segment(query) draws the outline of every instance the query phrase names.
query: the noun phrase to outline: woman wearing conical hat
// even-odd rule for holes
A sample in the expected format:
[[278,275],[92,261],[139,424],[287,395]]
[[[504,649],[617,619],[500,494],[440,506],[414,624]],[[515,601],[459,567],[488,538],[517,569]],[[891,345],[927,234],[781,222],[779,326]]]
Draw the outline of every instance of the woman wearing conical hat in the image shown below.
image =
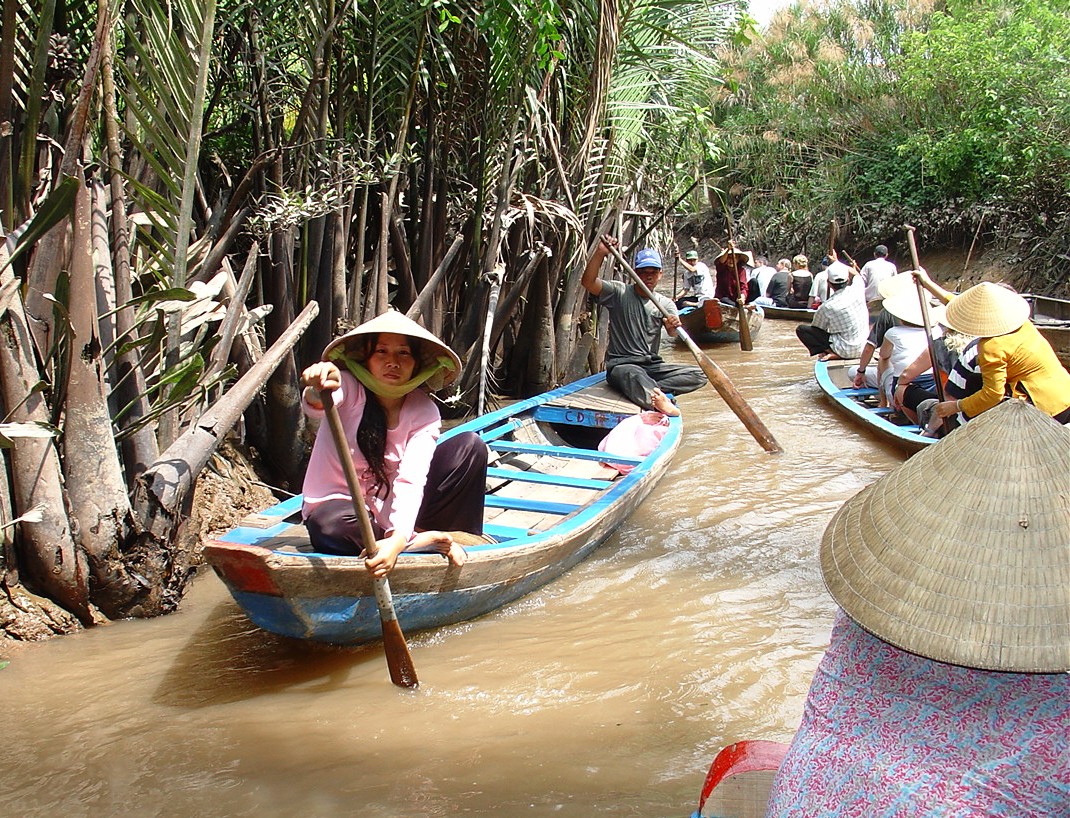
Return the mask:
[[[393,309],[335,339],[325,350],[321,360],[302,371],[303,409],[311,418],[324,418],[319,391],[332,390],[377,539],[378,554],[367,562],[369,570],[379,578],[391,571],[401,551],[439,551],[457,566],[463,564],[467,555],[448,532],[457,530],[482,535],[483,503],[488,449],[474,432],[460,435],[436,446],[441,427],[440,412],[425,390],[443,388],[455,379],[461,366],[458,356],[434,335]],[[302,513],[314,549],[326,554],[359,555],[363,549],[360,525],[352,503],[342,465],[326,422],[318,429],[304,483]]]
[[753,265],[753,258],[749,252],[738,250],[730,240],[729,246],[716,257],[714,261],[715,273],[715,298],[735,305],[741,293],[746,296],[747,289],[748,267]]
[[925,287],[948,303],[944,323],[956,331],[979,338],[977,361],[982,375],[982,388],[976,393],[957,401],[944,401],[933,407],[937,417],[944,418],[960,413],[971,419],[997,405],[1007,396],[1025,398],[1061,423],[1070,423],[1070,374],[1062,366],[1050,345],[1029,320],[1030,309],[1027,301],[1015,292],[999,284],[983,282],[954,297],[932,282],[924,270],[914,272]]

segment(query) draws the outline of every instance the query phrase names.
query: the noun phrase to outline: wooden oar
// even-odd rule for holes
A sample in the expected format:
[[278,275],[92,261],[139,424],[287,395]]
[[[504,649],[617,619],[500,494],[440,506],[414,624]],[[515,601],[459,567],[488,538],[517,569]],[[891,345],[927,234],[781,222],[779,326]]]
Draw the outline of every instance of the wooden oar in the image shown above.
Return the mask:
[[[774,453],[783,452],[782,448],[718,365],[700,350],[683,327],[677,327],[676,334],[686,344],[710,382],[752,435],[767,452]],[[666,319],[672,315],[654,298],[652,293],[635,271],[624,258],[617,247],[606,244],[610,251],[627,272],[633,281],[662,314]]]
[[731,253],[732,268],[733,278],[736,282],[738,290],[736,299],[738,312],[740,347],[742,351],[753,351],[753,345],[745,310],[745,301],[744,294],[738,280],[738,266],[735,262],[736,255],[734,255],[737,249],[734,242],[732,218],[728,208],[726,198],[719,196],[725,213],[728,236],[728,248]]
[[[397,686],[414,689],[419,683],[410,652],[396,615],[387,578],[373,578],[374,590],[381,621],[385,653],[391,680]],[[344,430],[330,390],[322,390],[319,394],[339,457],[344,471],[354,508],[360,521],[365,552],[368,558],[373,558],[377,552],[377,546],[370,518],[365,504]]]
[[[937,394],[940,401],[944,401],[944,392],[935,350],[929,313],[929,300],[926,291],[918,278],[914,277],[917,292],[933,370]],[[909,224],[904,224],[912,260],[915,270],[920,269],[920,264],[914,237],[915,227]]]
[[[941,372],[935,350],[935,345],[932,335],[929,311],[928,295],[919,278],[913,276],[919,300],[935,384],[936,392],[940,402],[945,401]],[[916,228],[909,224],[904,224],[913,265],[915,270],[920,269],[920,263],[916,246],[914,233]],[[942,427],[945,434],[949,433],[951,429],[949,418],[942,418]]]
[[679,247],[674,241],[674,248],[675,252],[673,266],[673,301],[676,302],[678,289],[677,287],[678,275]]

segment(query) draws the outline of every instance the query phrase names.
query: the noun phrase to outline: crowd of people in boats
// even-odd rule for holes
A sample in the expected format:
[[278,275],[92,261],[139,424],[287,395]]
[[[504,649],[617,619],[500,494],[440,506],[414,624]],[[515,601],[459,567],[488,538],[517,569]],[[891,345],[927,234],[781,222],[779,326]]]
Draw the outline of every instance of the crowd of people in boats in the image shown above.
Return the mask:
[[834,279],[845,272],[858,274],[865,287],[867,301],[878,300],[877,287],[882,280],[897,273],[896,265],[888,259],[889,249],[884,245],[876,246],[873,258],[859,269],[852,261],[852,268],[840,260],[834,250],[817,263],[815,273],[810,270],[810,259],[803,253],[780,258],[772,266],[768,257],[738,249],[732,241],[714,259],[714,272],[701,260],[697,250],[689,250],[682,256],[676,250],[676,259],[685,269],[684,286],[676,303],[699,303],[712,298],[732,305],[741,299],[745,304],[792,309],[817,309],[829,296],[828,280],[830,273]]
[[[880,244],[866,265],[846,264],[832,250],[813,276],[803,255],[781,260],[773,267],[730,244],[714,261],[715,276],[692,250],[682,260],[688,273],[684,297],[736,301],[746,298],[756,305],[803,305],[816,309],[811,322],[797,326],[796,334],[809,353],[823,360],[858,359],[848,372],[856,387],[877,389],[881,404],[905,415],[932,436],[940,436],[1011,397],[1024,398],[1062,424],[1070,423],[1070,375],[1029,319],[1029,304],[1008,286],[985,281],[955,296],[918,269],[901,273]],[[320,360],[302,371],[304,409],[311,417],[323,417],[321,391],[332,391],[338,412],[355,443],[352,454],[378,539],[378,553],[368,566],[377,576],[386,576],[402,551],[439,551],[456,564],[464,564],[464,549],[451,538],[451,530],[482,535],[481,501],[487,466],[487,447],[473,434],[452,438],[446,446],[435,446],[441,429],[440,413],[426,392],[448,385],[459,373],[459,358],[449,347],[417,323],[392,310],[331,342]],[[662,329],[673,335],[680,325],[677,303],[656,291],[664,273],[660,252],[646,247],[634,255],[635,284],[602,276],[602,269],[618,241],[607,235],[594,246],[580,283],[609,313],[609,334],[605,362],[607,383],[629,401],[650,412],[668,416],[680,414],[672,397],[704,387],[708,380],[701,367],[667,362],[658,354]],[[304,518],[313,544],[324,553],[360,554],[364,546],[339,455],[325,425],[317,434],[304,487]]]
[[[1029,303],[1005,283],[984,282],[956,295],[932,280],[924,268],[900,272],[884,244],[875,246],[872,258],[860,267],[847,255],[848,264],[832,249],[811,273],[806,255],[778,259],[775,267],[730,243],[715,259],[713,274],[694,249],[678,259],[685,268],[684,288],[676,300],[677,307],[712,300],[733,304],[815,310],[809,323],[798,325],[796,334],[809,353],[821,360],[859,360],[848,370],[856,388],[877,389],[880,408],[889,408],[923,429],[923,436],[940,437],[1008,397],[1024,398],[1061,423],[1070,423],[1070,376],[1049,343],[1031,323]],[[660,259],[653,250],[649,252],[660,272]]]
[[1070,375],[1060,362],[1053,348],[1030,321],[1030,305],[1006,283],[982,282],[957,295],[941,287],[921,268],[899,274],[879,249],[874,259],[884,263],[884,272],[873,276],[834,261],[827,273],[828,292],[809,324],[799,324],[795,333],[811,355],[823,360],[859,359],[848,371],[856,387],[878,389],[880,407],[889,407],[923,428],[926,436],[939,437],[1010,397],[1026,399],[1062,424],[1070,423]]

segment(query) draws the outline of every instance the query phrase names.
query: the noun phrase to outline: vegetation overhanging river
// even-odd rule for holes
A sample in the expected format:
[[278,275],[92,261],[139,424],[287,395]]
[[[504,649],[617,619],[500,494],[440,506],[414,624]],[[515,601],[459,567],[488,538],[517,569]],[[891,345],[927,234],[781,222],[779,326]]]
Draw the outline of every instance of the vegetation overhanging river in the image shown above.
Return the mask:
[[[422,687],[406,693],[390,685],[380,646],[351,650],[286,641],[252,627],[210,572],[198,578],[176,614],[153,620],[127,621],[20,649],[0,672],[0,694],[6,709],[0,814],[23,816],[340,816],[632,816],[648,818],[691,814],[712,755],[724,744],[751,737],[788,741],[797,724],[813,670],[827,644],[834,608],[821,580],[816,551],[826,523],[843,501],[903,461],[904,456],[842,421],[819,393],[792,322],[766,321],[750,354],[728,346],[709,350],[786,450],[776,457],[765,453],[711,388],[681,397],[686,438],[668,475],[631,519],[590,558],[555,583],[481,620],[409,637]],[[689,353],[666,346],[665,357],[687,362]]]

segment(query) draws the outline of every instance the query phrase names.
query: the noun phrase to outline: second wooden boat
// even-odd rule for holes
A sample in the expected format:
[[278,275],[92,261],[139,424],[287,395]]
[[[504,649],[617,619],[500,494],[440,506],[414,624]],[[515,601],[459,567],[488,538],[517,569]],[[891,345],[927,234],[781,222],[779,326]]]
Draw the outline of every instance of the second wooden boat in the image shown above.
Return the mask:
[[1063,366],[1070,371],[1070,300],[1026,293],[1022,295],[1030,305],[1031,313],[1030,318],[1039,331],[1049,342]]
[[856,389],[848,376],[848,367],[858,361],[846,361],[838,360],[827,362],[818,361],[815,365],[815,376],[821,389],[831,399],[833,405],[853,419],[882,438],[895,444],[904,450],[913,453],[937,442],[936,438],[925,437],[918,426],[889,408],[879,408],[878,390],[866,387]]
[[[737,307],[710,299],[696,306],[686,306],[678,310],[681,324],[691,338],[698,344],[739,343],[739,311]],[[759,309],[745,309],[752,339],[757,337],[763,323],[763,312]]]
[[783,307],[762,305],[762,309],[767,319],[778,320],[789,320],[807,324],[811,323],[817,309]]
[[[542,586],[580,562],[622,524],[662,477],[679,445],[682,429],[681,418],[669,418],[667,431],[655,450],[642,457],[610,455],[595,448],[610,428],[640,411],[612,392],[602,373],[485,415],[445,433],[442,439],[466,430],[479,433],[492,452],[484,514],[486,540],[467,544],[468,561],[458,568],[437,554],[402,554],[389,577],[399,623],[406,633],[459,622],[485,614]],[[380,623],[371,580],[362,558],[315,554],[300,518],[300,495],[263,511],[203,549],[205,557],[249,618],[264,630],[290,637],[340,644],[357,644],[381,638]],[[632,469],[622,475],[610,462]]]

